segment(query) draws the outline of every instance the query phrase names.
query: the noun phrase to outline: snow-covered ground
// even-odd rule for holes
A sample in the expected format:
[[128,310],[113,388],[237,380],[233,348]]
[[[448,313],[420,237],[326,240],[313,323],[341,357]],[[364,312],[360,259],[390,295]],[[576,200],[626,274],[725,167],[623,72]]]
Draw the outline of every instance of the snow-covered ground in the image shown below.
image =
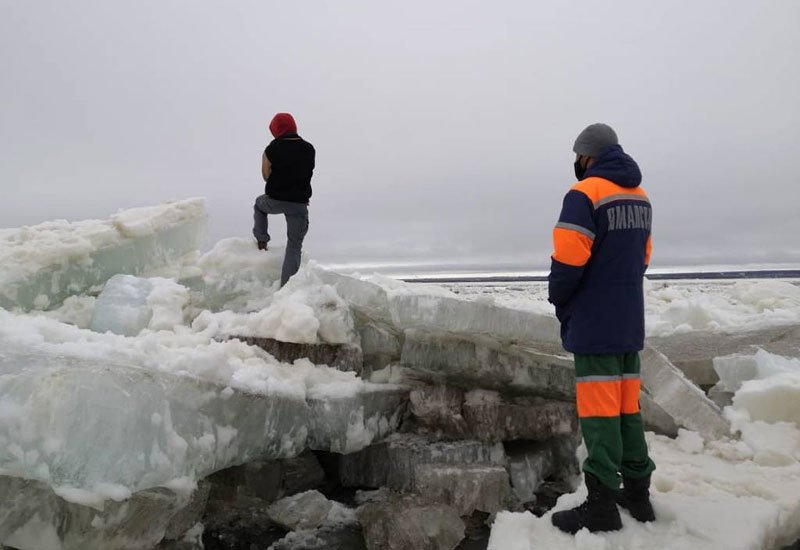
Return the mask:
[[[573,537],[560,532],[551,525],[551,512],[539,519],[528,513],[499,513],[493,526],[489,546],[490,550],[736,550],[776,549],[792,543],[800,534],[800,466],[796,459],[783,466],[762,466],[754,461],[752,449],[740,442],[713,442],[705,444],[692,432],[683,432],[677,441],[648,433],[648,443],[658,469],[653,474],[652,498],[658,521],[650,524],[640,524],[623,511],[623,529],[615,533],[592,534],[584,529]],[[585,498],[585,488],[577,493],[563,496],[553,511],[574,507]],[[799,432],[794,428],[787,434],[797,446]]]
[[744,382],[725,413],[739,436],[727,441],[704,441],[697,433],[682,430],[675,440],[649,433],[647,437],[650,451],[658,467],[652,478],[652,495],[657,521],[651,524],[640,524],[623,512],[623,529],[617,533],[592,534],[585,530],[572,537],[559,532],[550,523],[552,512],[576,506],[585,498],[585,489],[562,497],[553,511],[538,519],[530,514],[500,513],[494,523],[489,546],[490,550],[578,549],[583,550],[696,550],[751,550],[780,548],[800,538],[800,359],[789,360],[760,351],[756,357],[759,367],[755,379]]

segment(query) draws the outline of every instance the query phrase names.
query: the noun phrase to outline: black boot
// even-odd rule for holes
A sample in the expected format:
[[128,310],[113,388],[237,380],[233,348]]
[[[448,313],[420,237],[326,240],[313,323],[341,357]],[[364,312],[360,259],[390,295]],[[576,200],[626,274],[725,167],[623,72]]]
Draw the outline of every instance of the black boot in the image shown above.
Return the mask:
[[268,243],[265,241],[257,241],[257,244],[258,250],[262,250],[266,251],[268,248]]
[[574,534],[584,527],[592,532],[605,531],[615,531],[622,528],[621,520],[616,503],[617,491],[605,486],[593,474],[585,473],[585,480],[588,491],[587,501],[574,509],[553,513],[552,522],[554,526],[567,533]]
[[649,489],[651,478],[650,473],[645,477],[637,479],[625,477],[623,479],[623,488],[620,492],[617,499],[617,503],[628,511],[632,517],[640,522],[650,522],[655,520],[655,515],[649,497]]

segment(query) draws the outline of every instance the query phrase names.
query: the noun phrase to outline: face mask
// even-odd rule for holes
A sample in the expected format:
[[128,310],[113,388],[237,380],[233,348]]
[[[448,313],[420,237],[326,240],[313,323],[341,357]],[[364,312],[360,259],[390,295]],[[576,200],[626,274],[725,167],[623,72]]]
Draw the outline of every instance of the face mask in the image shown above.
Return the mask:
[[587,169],[581,164],[580,160],[576,160],[574,164],[574,167],[575,175],[578,180],[582,180],[583,179]]

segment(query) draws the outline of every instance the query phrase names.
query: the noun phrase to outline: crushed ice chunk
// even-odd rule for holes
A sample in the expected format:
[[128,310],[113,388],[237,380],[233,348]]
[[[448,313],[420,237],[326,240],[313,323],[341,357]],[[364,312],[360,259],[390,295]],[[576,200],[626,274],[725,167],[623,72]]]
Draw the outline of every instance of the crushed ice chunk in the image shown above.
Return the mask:
[[324,284],[314,271],[302,268],[284,287],[271,294],[266,288],[261,290],[270,296],[258,311],[251,312],[223,311],[205,315],[195,320],[199,331],[210,326],[221,336],[249,336],[263,338],[273,338],[283,342],[300,343],[327,343],[358,344],[359,340],[350,306],[331,285]]
[[680,428],[677,435],[676,443],[682,451],[695,454],[703,452],[704,447],[704,442],[702,437],[696,432]]
[[189,303],[189,289],[168,279],[160,278],[147,279],[121,274],[112,277],[106,284],[94,306],[90,327],[93,331],[102,333],[107,331],[126,336],[135,336],[146,328],[153,330],[169,330],[184,322],[185,315],[184,311]]
[[107,331],[126,336],[134,336],[147,327],[152,316],[152,311],[147,305],[147,298],[152,288],[150,281],[129,275],[115,275],[107,283],[103,291],[96,302],[90,327],[93,331],[102,333]]

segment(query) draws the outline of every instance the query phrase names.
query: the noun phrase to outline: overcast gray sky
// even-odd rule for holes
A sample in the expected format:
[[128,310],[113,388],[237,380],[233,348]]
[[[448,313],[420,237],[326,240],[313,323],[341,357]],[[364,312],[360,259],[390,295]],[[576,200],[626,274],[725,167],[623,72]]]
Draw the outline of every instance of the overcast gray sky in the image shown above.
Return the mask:
[[[654,208],[654,265],[800,261],[800,178],[800,3],[796,0],[612,1],[330,1],[322,2],[146,0],[0,1],[0,227],[16,226],[56,218],[105,217],[116,209],[201,194],[209,198],[211,239],[250,235],[252,201],[261,192],[260,155],[269,138],[267,123],[276,111],[293,112],[301,132],[318,149],[307,250],[323,263],[454,263],[543,268],[549,264],[550,236],[565,191],[573,183],[571,142],[584,125],[603,120],[616,128],[625,149],[639,161]],[[274,242],[284,241],[284,222],[274,220]]]

